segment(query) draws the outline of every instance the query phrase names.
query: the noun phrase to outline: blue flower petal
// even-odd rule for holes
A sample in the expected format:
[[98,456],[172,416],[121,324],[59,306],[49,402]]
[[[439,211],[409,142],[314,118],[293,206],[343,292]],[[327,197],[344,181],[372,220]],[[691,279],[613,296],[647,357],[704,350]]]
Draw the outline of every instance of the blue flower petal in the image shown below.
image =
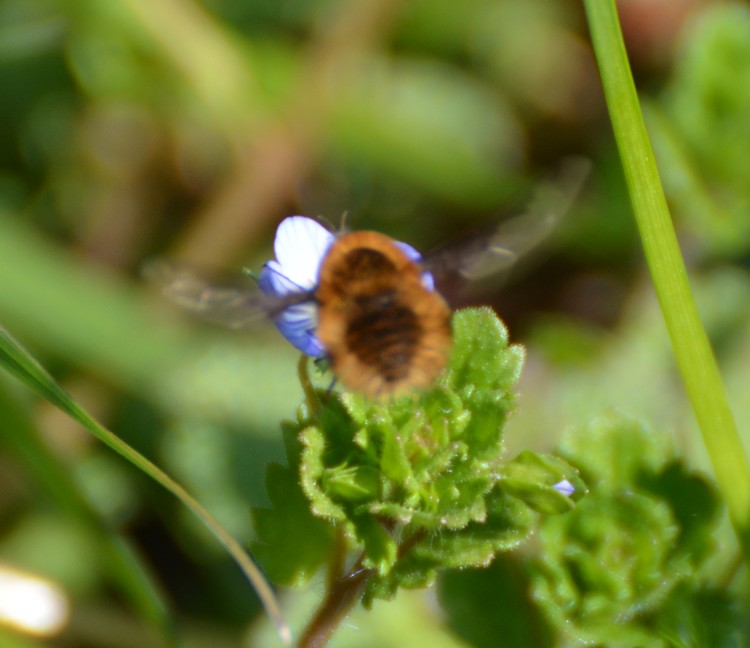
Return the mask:
[[317,305],[313,302],[305,302],[290,306],[283,310],[281,314],[275,318],[274,323],[283,336],[296,348],[306,355],[314,357],[323,357],[327,355],[326,350],[315,335],[315,330],[317,326]]
[[301,216],[292,216],[283,220],[277,228],[274,244],[275,255],[283,275],[301,289],[310,290],[316,287],[321,263],[335,239],[334,234],[329,231],[315,220]]
[[272,260],[263,265],[258,281],[259,288],[262,292],[268,295],[278,297],[283,297],[307,291],[304,287],[296,284],[285,276],[283,269],[277,261]]
[[[422,255],[414,248],[410,245],[406,243],[398,241],[393,241],[407,256],[410,260],[421,265],[423,259]],[[424,270],[422,274],[422,282],[425,288],[430,291],[434,291],[435,287],[433,275],[428,271]]]
[[[317,285],[320,265],[335,237],[319,223],[306,217],[294,216],[283,220],[277,230],[274,245],[277,260],[271,260],[264,265],[259,278],[259,287],[262,292],[273,297],[283,298],[297,294],[314,291]],[[283,309],[274,319],[275,326],[289,342],[304,354],[315,357],[326,356],[326,351],[314,333],[317,328],[317,306],[312,300],[293,304]]]
[[566,479],[564,479],[554,485],[553,484],[553,488],[564,495],[569,497],[575,493],[575,487]]

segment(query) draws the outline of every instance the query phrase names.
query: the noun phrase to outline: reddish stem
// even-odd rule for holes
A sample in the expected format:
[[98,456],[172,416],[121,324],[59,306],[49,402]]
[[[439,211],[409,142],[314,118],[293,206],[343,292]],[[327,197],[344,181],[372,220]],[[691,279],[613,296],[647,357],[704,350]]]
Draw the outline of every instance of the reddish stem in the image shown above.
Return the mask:
[[[348,574],[336,579],[329,578],[329,587],[326,597],[309,623],[297,644],[297,648],[323,648],[328,642],[340,624],[360,598],[369,578],[374,574],[373,570],[362,566],[364,559],[364,553],[352,568]],[[420,530],[411,536],[398,547],[398,558],[402,558],[407,553],[419,542],[424,538],[424,532]]]
[[321,605],[309,623],[297,644],[297,648],[322,648],[326,645],[341,622],[359,600],[366,584],[372,574],[372,570],[363,568],[360,559],[350,572],[334,582]]

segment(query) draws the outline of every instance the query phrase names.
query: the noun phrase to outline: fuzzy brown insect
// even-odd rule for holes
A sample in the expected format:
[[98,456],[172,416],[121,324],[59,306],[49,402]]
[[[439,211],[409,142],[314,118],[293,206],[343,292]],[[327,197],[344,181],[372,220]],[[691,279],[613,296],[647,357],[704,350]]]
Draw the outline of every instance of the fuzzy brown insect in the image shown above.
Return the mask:
[[[338,380],[346,387],[380,399],[430,386],[445,367],[451,350],[450,309],[433,285],[434,279],[454,275],[472,281],[496,274],[541,241],[568,209],[588,173],[589,165],[585,160],[567,160],[557,181],[540,184],[526,213],[481,234],[444,247],[422,258],[416,250],[378,232],[365,231],[334,234],[312,219],[296,216],[285,219],[277,230],[275,245],[277,260],[266,263],[258,281],[263,295],[242,289],[214,287],[191,274],[162,263],[151,264],[148,273],[172,300],[210,320],[237,328],[256,320],[263,312],[272,318],[283,335],[306,355],[327,358]],[[306,257],[314,260],[313,272],[303,267]]]
[[438,293],[426,287],[423,280],[423,268],[407,256],[390,237],[375,232],[364,231],[341,235],[334,243],[322,263],[315,297],[319,306],[317,336],[327,351],[334,373],[346,387],[373,396],[383,397],[429,386],[445,366],[451,346],[450,309]]

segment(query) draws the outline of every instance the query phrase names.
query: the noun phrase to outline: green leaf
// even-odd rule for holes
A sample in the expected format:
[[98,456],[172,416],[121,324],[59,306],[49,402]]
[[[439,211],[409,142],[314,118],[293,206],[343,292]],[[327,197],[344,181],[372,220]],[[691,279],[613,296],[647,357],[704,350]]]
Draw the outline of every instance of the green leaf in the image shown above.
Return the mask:
[[365,552],[364,566],[375,570],[376,575],[386,574],[390,571],[396,561],[398,547],[395,541],[384,527],[372,516],[366,514],[354,515],[350,517],[356,532],[357,539],[364,545]]
[[[503,486],[505,490],[521,500],[538,512],[546,514],[562,513],[571,510],[575,506],[574,502],[585,493],[586,487],[577,474],[577,470],[560,458],[550,455],[542,455],[529,451],[523,451],[516,459],[503,465]],[[575,489],[573,495],[569,496],[557,490],[554,486],[566,479]]]
[[496,554],[514,548],[528,538],[536,518],[535,514],[520,501],[507,495],[499,487],[487,497],[487,512],[484,520],[468,523],[458,531],[438,530],[432,533],[415,535],[405,540],[401,545],[408,547],[408,551],[402,552],[390,573],[370,579],[362,603],[369,606],[373,598],[391,599],[399,587],[409,588],[426,587],[434,582],[439,570],[453,568],[479,567],[489,565]]
[[325,435],[316,427],[311,426],[304,429],[299,436],[304,448],[301,458],[301,462],[299,478],[302,489],[308,500],[310,509],[315,516],[344,522],[347,518],[345,510],[341,504],[334,501],[324,489],[323,479],[326,473],[326,467],[323,458],[327,450]]
[[746,615],[742,613],[741,604],[727,592],[709,588],[702,589],[686,584],[681,587],[670,599],[655,619],[655,626],[659,634],[666,639],[668,645],[677,648],[738,648],[745,645],[750,632],[750,626]]
[[324,490],[330,494],[334,499],[341,498],[354,503],[370,501],[378,498],[380,487],[379,472],[372,466],[348,466],[342,465],[326,470],[321,478]]
[[671,546],[679,532],[665,504],[638,495],[623,493],[619,495],[591,496],[585,499],[568,515],[548,519],[540,533],[544,551],[534,583],[534,596],[552,619],[578,641],[609,643],[616,634],[624,632],[624,627],[631,624],[633,631],[642,632],[638,620],[639,615],[652,611],[666,598],[673,586],[687,575],[685,563],[670,561]]
[[448,381],[458,390],[467,390],[471,393],[500,390],[507,391],[518,381],[523,364],[525,353],[522,347],[516,345],[508,347],[508,330],[489,307],[457,312],[453,320],[453,335],[455,347],[450,361]]
[[[594,420],[589,427],[570,431],[562,443],[569,462],[581,468],[591,489],[569,514],[544,519],[539,534],[543,552],[533,567],[533,594],[550,622],[565,635],[578,642],[621,646],[644,645],[665,646],[664,632],[656,629],[663,615],[671,616],[675,598],[685,597],[684,587],[688,587],[689,596],[700,596],[702,586],[698,578],[701,567],[712,554],[717,521],[717,498],[709,483],[674,461],[665,436],[649,430],[632,420],[611,414]],[[670,632],[684,635],[684,630],[673,627]]]
[[487,569],[452,570],[443,572],[438,579],[438,599],[445,614],[448,626],[460,637],[475,648],[551,648],[556,645],[551,628],[529,596],[528,584],[520,556],[512,553],[499,554]]
[[258,540],[252,546],[253,555],[262,563],[267,574],[273,582],[290,586],[299,586],[306,582],[325,562],[333,546],[334,534],[332,526],[321,518],[312,515],[308,501],[301,490],[297,476],[291,469],[275,462],[268,466],[266,474],[266,486],[271,508],[252,508],[252,516]]
[[596,418],[584,428],[573,430],[564,436],[559,446],[563,456],[580,470],[582,477],[592,488],[616,490],[630,486],[641,473],[652,473],[664,464],[671,454],[664,436],[654,432],[638,421],[624,417],[613,411]]
[[719,503],[715,490],[702,477],[688,472],[684,465],[675,461],[668,464],[656,474],[644,474],[639,481],[639,485],[656,497],[663,500],[671,507],[672,513],[680,529],[680,534],[674,550],[688,556],[697,565],[715,549],[714,532],[720,510]]

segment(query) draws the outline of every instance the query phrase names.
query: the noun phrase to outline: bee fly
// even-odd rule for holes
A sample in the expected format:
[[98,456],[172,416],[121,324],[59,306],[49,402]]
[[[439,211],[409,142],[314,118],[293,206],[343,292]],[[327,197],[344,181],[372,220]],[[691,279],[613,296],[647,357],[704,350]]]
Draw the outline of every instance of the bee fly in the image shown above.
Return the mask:
[[209,320],[239,328],[258,318],[259,313],[267,312],[283,335],[297,348],[308,356],[328,359],[336,377],[345,387],[372,397],[388,397],[430,386],[446,365],[451,347],[450,309],[435,288],[435,278],[453,272],[469,280],[484,278],[507,266],[544,238],[571,204],[588,172],[588,162],[570,159],[556,183],[540,185],[526,213],[500,225],[491,234],[439,249],[423,258],[413,247],[373,231],[347,232],[336,235],[313,219],[301,216],[287,217],[278,227],[274,244],[276,259],[265,264],[259,278],[260,292],[214,287],[189,274],[160,263],[152,265],[146,272],[162,285],[168,298]]

